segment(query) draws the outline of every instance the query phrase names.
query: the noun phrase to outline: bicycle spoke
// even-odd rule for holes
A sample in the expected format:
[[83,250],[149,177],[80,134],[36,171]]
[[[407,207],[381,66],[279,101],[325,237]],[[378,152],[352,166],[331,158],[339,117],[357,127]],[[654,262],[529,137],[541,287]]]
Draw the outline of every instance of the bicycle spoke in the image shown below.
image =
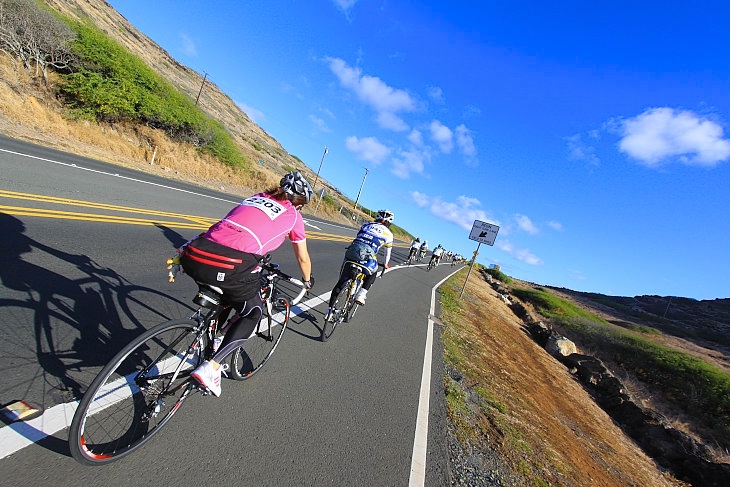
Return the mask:
[[263,367],[266,362],[270,359],[278,345],[286,329],[290,311],[290,305],[286,299],[276,299],[270,311],[265,312],[251,337],[239,348],[232,354],[230,364],[231,376],[237,380],[244,380],[251,377]]
[[189,374],[202,360],[201,353],[202,347],[195,330],[196,323],[189,320],[176,320],[158,326],[150,330],[131,343],[106,366],[92,383],[78,407],[70,428],[69,445],[73,456],[82,463],[93,464],[105,463],[124,456],[139,447],[161,428],[176,411],[180,404],[194,387],[188,380]]

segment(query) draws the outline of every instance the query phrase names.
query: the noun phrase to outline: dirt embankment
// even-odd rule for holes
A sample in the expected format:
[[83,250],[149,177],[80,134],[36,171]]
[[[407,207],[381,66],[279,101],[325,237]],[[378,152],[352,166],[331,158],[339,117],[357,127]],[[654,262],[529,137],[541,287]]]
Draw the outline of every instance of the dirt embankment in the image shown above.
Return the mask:
[[[456,388],[463,394],[465,407],[449,406],[450,426],[460,445],[451,449],[452,485],[489,486],[504,485],[527,486],[687,486],[661,467],[627,436],[566,367],[550,355],[533,340],[522,321],[496,291],[477,273],[472,273],[458,305],[458,312],[445,310],[443,318],[446,325],[442,332],[447,349],[447,363],[456,354],[463,358],[460,371],[448,367],[447,398],[451,396],[448,388]],[[463,283],[464,271],[459,276],[456,295]],[[461,350],[453,351],[452,344]]]

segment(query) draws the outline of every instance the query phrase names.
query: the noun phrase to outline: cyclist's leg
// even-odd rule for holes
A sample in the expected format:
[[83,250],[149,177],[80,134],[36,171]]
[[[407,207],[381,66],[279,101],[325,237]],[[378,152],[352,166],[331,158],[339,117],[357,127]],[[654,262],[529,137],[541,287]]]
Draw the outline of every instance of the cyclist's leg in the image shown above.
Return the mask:
[[331,308],[334,304],[344,285],[347,281],[355,276],[357,272],[357,268],[353,265],[347,261],[342,264],[340,276],[337,283],[333,289],[330,298],[328,306]]
[[260,320],[262,315],[262,309],[261,305],[256,305],[251,307],[245,306],[242,312],[233,317],[219,349],[215,354],[212,359],[220,363],[231,353],[242,345],[252,334]]
[[367,291],[368,291],[375,281],[377,277],[377,273],[375,273],[368,275],[366,274],[364,279],[363,282],[362,288]]

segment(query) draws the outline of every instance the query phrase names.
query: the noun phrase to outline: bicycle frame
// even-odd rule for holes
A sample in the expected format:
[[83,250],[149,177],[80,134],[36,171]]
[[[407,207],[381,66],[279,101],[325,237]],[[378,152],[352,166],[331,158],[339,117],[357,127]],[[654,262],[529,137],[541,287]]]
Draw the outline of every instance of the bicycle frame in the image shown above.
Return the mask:
[[[224,326],[221,319],[230,307],[223,299],[222,289],[199,283],[199,290],[193,301],[199,308],[184,318],[168,320],[148,329],[125,346],[106,364],[91,382],[76,410],[69,429],[69,448],[73,457],[82,464],[102,465],[132,453],[153,437],[179,409],[184,400],[196,391],[208,396],[211,392],[190,376],[197,366],[214,357],[214,339]],[[262,275],[268,312],[272,313],[280,302],[286,303],[287,317],[289,306],[287,299],[276,295],[276,280],[284,279],[303,288],[293,302],[298,302],[306,292],[304,284],[278,270],[278,266],[265,261],[261,267],[269,273]],[[255,336],[245,341],[249,353],[264,349],[252,364],[255,368],[247,372],[246,378],[261,368],[271,356],[281,338],[287,323],[276,323],[280,328],[275,329],[267,318],[269,330],[275,338],[267,341]],[[243,371],[237,368],[241,381]],[[249,366],[242,361],[242,367]]]

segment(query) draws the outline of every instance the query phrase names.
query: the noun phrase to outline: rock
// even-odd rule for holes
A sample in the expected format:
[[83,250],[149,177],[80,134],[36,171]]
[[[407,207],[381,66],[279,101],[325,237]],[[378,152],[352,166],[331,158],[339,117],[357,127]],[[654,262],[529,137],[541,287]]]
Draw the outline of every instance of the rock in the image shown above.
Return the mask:
[[541,321],[537,321],[532,323],[527,326],[528,331],[532,336],[536,343],[543,347],[545,347],[548,341],[552,334],[552,330],[546,325]]
[[551,335],[548,339],[545,348],[552,356],[558,358],[565,357],[578,352],[575,343],[565,337],[557,335]]

